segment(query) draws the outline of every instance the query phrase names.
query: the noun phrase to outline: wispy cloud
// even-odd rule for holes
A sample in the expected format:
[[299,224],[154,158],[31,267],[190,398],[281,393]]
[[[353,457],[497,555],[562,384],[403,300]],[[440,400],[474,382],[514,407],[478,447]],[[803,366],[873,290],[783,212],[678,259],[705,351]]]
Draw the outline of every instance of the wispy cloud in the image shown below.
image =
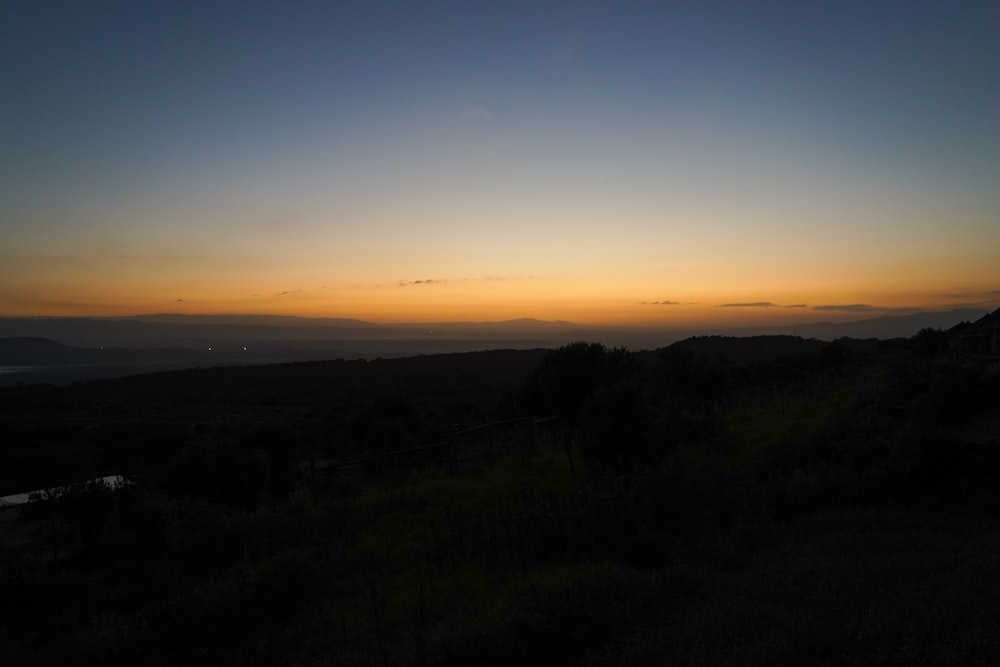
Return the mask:
[[681,302],[677,301],[669,300],[664,300],[660,301],[652,301],[648,302],[644,301],[640,303],[643,305],[681,305]]
[[1000,302],[1000,290],[983,290],[981,291],[938,293],[934,293],[927,295],[937,300],[942,298],[950,300],[945,307],[952,309],[966,309],[995,310]]
[[794,309],[807,308],[807,304],[794,304],[784,305],[766,301],[760,301],[756,302],[743,302],[719,304],[716,307],[727,308],[790,308]]
[[[470,283],[490,283],[535,280],[537,276],[531,275],[512,275],[508,276],[500,275],[491,276],[438,278],[434,279],[402,280],[396,280],[395,287],[429,286],[456,285]],[[382,287],[385,285],[381,284],[377,287]]]
[[995,309],[1000,302],[1000,297],[997,298],[974,301],[966,301],[949,303],[947,306],[948,309],[967,309],[990,310]]
[[303,291],[300,287],[299,289],[287,290],[279,292],[278,292],[274,295],[278,296],[283,296],[291,294],[298,293]]
[[922,307],[886,307],[874,306],[867,304],[834,304],[830,305],[815,306],[813,310],[835,312],[866,313],[875,313],[883,315],[896,314],[894,315],[913,314],[921,312],[925,312],[929,309]]
[[398,280],[398,287],[417,286],[440,285],[448,282],[448,279],[422,279],[418,280]]
[[762,308],[781,307],[771,302],[763,301],[758,302],[734,303],[719,304],[717,307],[728,308]]
[[989,291],[966,293],[947,293],[940,295],[947,298],[964,299],[995,299],[1000,298],[1000,290],[991,290]]
[[815,306],[813,310],[825,311],[848,312],[881,312],[887,310],[884,308],[879,308],[866,304],[833,304],[831,305],[825,305]]

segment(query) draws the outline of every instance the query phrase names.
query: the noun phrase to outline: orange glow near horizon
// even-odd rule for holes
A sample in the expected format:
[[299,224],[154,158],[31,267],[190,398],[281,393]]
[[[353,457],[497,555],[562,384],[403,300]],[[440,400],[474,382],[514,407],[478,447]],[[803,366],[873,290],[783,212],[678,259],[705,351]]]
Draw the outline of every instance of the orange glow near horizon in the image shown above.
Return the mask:
[[119,316],[154,313],[299,315],[390,322],[564,320],[586,325],[695,328],[855,319],[925,309],[995,309],[1000,303],[999,87],[993,84],[1000,55],[993,7],[922,3],[901,14],[892,7],[843,8],[806,3],[750,11],[736,0],[677,9],[665,2],[625,8],[608,2],[584,9],[547,3],[467,3],[460,8],[309,3],[290,11],[265,3],[247,3],[220,40],[213,11],[178,21],[168,6],[125,13],[102,5],[75,12],[51,12],[39,3],[20,3],[0,68],[0,90],[8,91],[0,115],[0,316]]
[[[681,326],[793,322],[853,318],[905,309],[944,308],[972,305],[994,309],[1000,299],[993,240],[1000,240],[1000,231],[963,250],[935,255],[933,247],[909,246],[867,247],[854,252],[848,245],[807,253],[801,243],[718,239],[716,233],[698,228],[661,249],[633,242],[620,228],[608,237],[599,228],[563,243],[552,237],[515,253],[517,243],[505,238],[471,251],[461,239],[414,251],[414,243],[427,243],[427,239],[388,236],[380,251],[358,240],[353,254],[312,231],[292,245],[273,244],[271,255],[232,242],[222,252],[149,255],[132,249],[56,254],[0,252],[0,316],[118,316],[167,312],[194,314],[269,314],[354,318],[375,322],[494,321],[524,318],[567,321],[590,325]],[[823,306],[850,306],[855,308],[814,310]]]
[[874,291],[858,285],[822,287],[800,279],[801,287],[769,283],[664,290],[643,284],[642,280],[589,283],[582,278],[538,277],[473,279],[425,278],[381,284],[329,284],[264,291],[258,279],[255,292],[244,288],[241,284],[177,282],[131,275],[127,281],[78,280],[66,286],[57,281],[23,284],[8,293],[0,293],[0,316],[123,316],[159,313],[204,314],[266,314],[359,319],[377,323],[468,321],[500,321],[524,318],[568,321],[584,325],[681,328],[685,327],[783,325],[814,321],[856,319],[909,310],[942,309],[972,305],[986,309],[997,307],[998,294],[987,285],[955,284],[936,293],[919,289],[926,281],[914,280],[912,285],[891,284],[892,290]]

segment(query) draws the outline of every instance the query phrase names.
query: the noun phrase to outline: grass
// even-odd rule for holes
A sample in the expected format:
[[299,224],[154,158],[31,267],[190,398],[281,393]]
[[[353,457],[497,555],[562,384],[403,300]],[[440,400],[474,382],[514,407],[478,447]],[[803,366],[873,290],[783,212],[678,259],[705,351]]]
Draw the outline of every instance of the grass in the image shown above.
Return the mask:
[[732,465],[741,469],[747,469],[769,448],[785,443],[804,440],[816,434],[835,417],[848,411],[858,399],[849,387],[840,387],[828,392],[814,392],[806,388],[802,393],[775,392],[769,402],[754,408],[733,409],[723,417],[723,431],[731,446],[729,458]]
[[1000,595],[1000,524],[936,514],[861,511],[824,513],[790,526],[779,542],[755,555],[751,566],[737,572],[711,572],[706,577],[702,596],[673,622],[634,633],[614,652],[592,660],[593,665],[709,664],[728,665],[820,664],[890,665],[919,664],[990,664],[1000,646]]
[[[960,460],[948,447],[908,440],[920,411],[904,401],[887,413],[857,378],[833,373],[777,391],[770,386],[722,416],[723,435],[690,442],[671,452],[658,467],[588,475],[578,459],[575,473],[561,448],[545,449],[529,460],[515,454],[489,467],[386,474],[349,497],[322,498],[303,488],[285,503],[249,512],[222,509],[206,502],[143,498],[138,519],[115,529],[152,531],[143,554],[157,554],[156,567],[141,572],[151,596],[129,579],[139,567],[110,540],[77,572],[69,561],[14,572],[19,562],[8,549],[1,564],[17,575],[0,578],[0,593],[52,589],[65,638],[59,651],[38,655],[94,663],[156,656],[162,664],[444,665],[537,663],[594,665],[989,664],[1000,650],[1000,521],[986,509],[975,519],[965,504],[935,505],[927,484],[937,482],[942,499],[954,487],[972,492],[991,489],[990,456]],[[5,654],[4,634],[21,631],[12,624],[0,633],[0,658],[33,656],[40,644],[18,639]],[[891,502],[864,502],[870,487],[888,490]],[[34,595],[33,618],[50,618],[43,596]],[[110,554],[121,567],[100,570]],[[907,495],[918,484],[922,503]],[[940,464],[961,462],[951,474]]]
[[397,661],[414,659],[403,647],[420,643],[441,653],[463,638],[506,624],[516,603],[529,591],[544,592],[563,587],[592,575],[591,565],[546,566],[520,570],[468,557],[466,544],[474,520],[516,507],[520,495],[537,491],[567,498],[578,484],[562,451],[544,451],[530,460],[514,454],[493,466],[476,469],[454,477],[432,470],[391,484],[371,487],[356,497],[334,501],[331,507],[338,514],[350,515],[357,528],[346,551],[350,570],[363,579],[352,595],[337,601],[329,618],[343,638],[334,648],[354,655],[360,663],[370,659]]

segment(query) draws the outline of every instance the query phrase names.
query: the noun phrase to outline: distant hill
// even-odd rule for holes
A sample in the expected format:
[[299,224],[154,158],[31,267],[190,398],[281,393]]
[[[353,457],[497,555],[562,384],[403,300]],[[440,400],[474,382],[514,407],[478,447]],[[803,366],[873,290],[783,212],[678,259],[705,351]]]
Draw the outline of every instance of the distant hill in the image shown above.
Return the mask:
[[913,336],[923,328],[948,329],[963,321],[973,322],[983,317],[988,311],[981,309],[957,309],[946,311],[922,312],[905,315],[889,315],[857,321],[837,323],[827,322],[809,323],[790,327],[797,335],[828,340],[834,340],[842,337],[887,339]]
[[90,350],[63,345],[47,339],[30,337],[19,338],[0,338],[0,365],[11,365],[15,366],[24,365],[77,363],[88,360],[93,356]]
[[600,342],[610,346],[624,346],[634,350],[658,348],[687,337],[710,335],[738,336],[791,335],[828,341],[847,337],[856,339],[909,337],[926,327],[948,329],[963,321],[972,322],[984,317],[986,310],[959,309],[947,311],[885,316],[848,322],[813,322],[779,326],[690,328],[665,325],[660,327],[590,326],[564,321],[546,321],[527,318],[493,322],[448,322],[380,324],[347,318],[310,318],[274,315],[189,315],[169,313],[122,317],[83,318],[63,317],[0,317],[0,338],[43,338],[70,346],[98,348],[179,349],[205,350],[209,347],[232,350],[276,350],[316,351],[315,358],[394,356],[501,348],[523,349],[558,346],[580,340]]
[[193,314],[162,313],[141,315],[125,318],[107,318],[118,320],[125,319],[156,323],[225,325],[279,327],[311,327],[363,328],[379,326],[373,323],[362,320],[346,318],[310,318],[297,316],[240,314],[207,314],[203,315]]
[[717,336],[701,336],[689,338],[673,343],[669,348],[689,351],[696,355],[713,359],[721,359],[738,365],[751,363],[772,361],[776,359],[811,354],[818,354],[830,343],[815,339],[805,339],[796,336],[782,335],[747,337]]
[[176,364],[233,363],[233,359],[221,358],[204,350],[194,350],[161,348],[149,349],[116,347],[96,348],[65,345],[48,339],[35,337],[0,338],[0,366],[60,367],[89,367],[88,374],[100,366],[148,366],[152,368],[165,364]]
[[564,322],[548,322],[527,319],[498,322],[465,322],[378,324],[353,319],[246,315],[200,315],[155,314],[130,317],[102,318],[0,318],[0,337],[30,337],[45,338],[69,345],[92,346],[199,348],[215,343],[242,346],[252,342],[297,343],[300,348],[305,341],[321,342],[325,345],[336,341],[383,340],[431,340],[464,339],[497,342],[525,339],[522,348],[567,342],[568,331],[579,326]]
[[358,319],[321,317],[314,318],[308,317],[277,315],[231,314],[187,314],[164,313],[132,316],[124,318],[95,318],[93,319],[130,320],[145,322],[196,325],[230,325],[256,327],[278,327],[372,329],[418,329],[437,328],[447,330],[486,329],[505,329],[566,328],[580,326],[567,321],[547,321],[530,318],[495,321],[412,322],[388,324],[380,324]]

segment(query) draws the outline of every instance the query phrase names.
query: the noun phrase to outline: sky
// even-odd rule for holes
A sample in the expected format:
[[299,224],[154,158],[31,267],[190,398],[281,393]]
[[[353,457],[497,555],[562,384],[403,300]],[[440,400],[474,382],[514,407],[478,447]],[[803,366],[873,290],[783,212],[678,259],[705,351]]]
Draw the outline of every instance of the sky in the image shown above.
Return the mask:
[[847,319],[931,309],[1000,306],[1000,5],[993,1],[908,1],[491,2],[188,2],[7,0],[0,9],[0,316],[117,315],[152,313],[268,313],[391,322],[537,319],[599,324],[678,326]]

